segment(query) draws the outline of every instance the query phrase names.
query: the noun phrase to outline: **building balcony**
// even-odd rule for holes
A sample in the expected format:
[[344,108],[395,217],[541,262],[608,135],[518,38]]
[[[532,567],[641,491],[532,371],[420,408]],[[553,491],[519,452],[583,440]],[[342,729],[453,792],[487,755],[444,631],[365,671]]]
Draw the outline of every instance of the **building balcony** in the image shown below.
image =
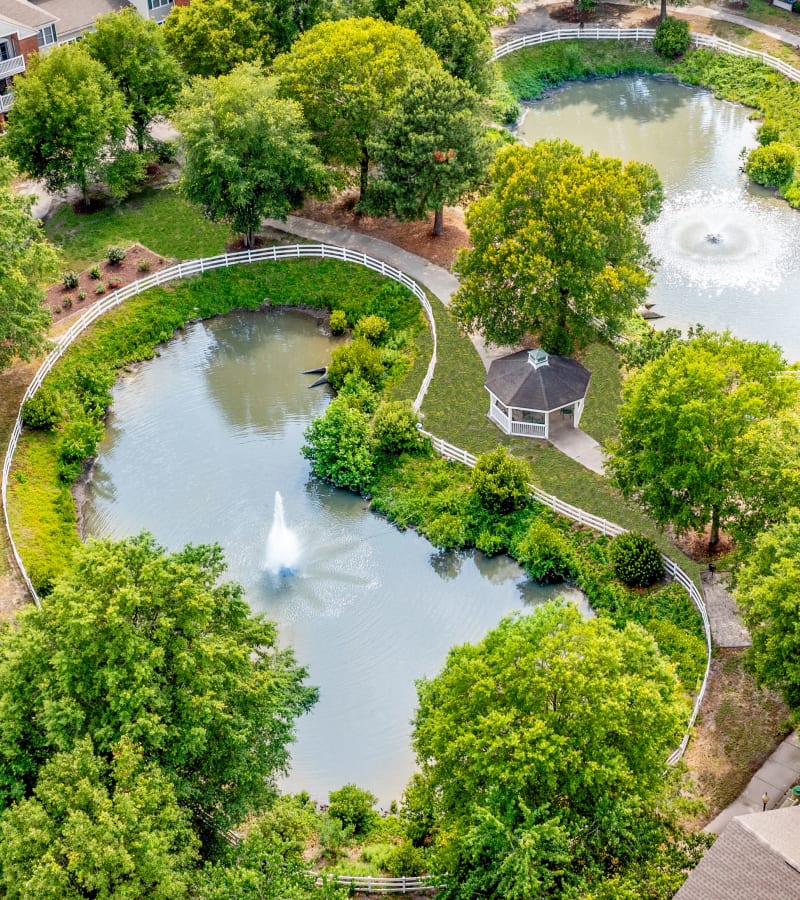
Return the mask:
[[0,95],[0,113],[6,114],[13,104],[14,96],[13,92],[9,92],[3,95]]
[[24,57],[20,55],[4,60],[0,61],[0,78],[12,76],[20,73],[26,71],[26,66]]

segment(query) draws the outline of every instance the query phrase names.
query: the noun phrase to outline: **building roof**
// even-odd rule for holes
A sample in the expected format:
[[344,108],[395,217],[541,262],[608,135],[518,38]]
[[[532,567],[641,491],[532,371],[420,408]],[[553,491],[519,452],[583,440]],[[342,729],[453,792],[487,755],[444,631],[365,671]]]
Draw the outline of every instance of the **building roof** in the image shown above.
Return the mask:
[[523,350],[496,360],[491,363],[484,386],[506,406],[542,412],[556,410],[582,399],[585,394],[592,374],[579,363],[568,357],[550,355],[546,363],[534,367],[530,360],[529,351]]
[[789,807],[766,812],[759,812],[734,818],[705,855],[675,896],[675,900],[762,900],[796,900],[800,895],[800,807]]
[[[40,10],[49,14],[49,22],[54,18],[58,19],[57,29],[59,40],[72,37],[92,27],[98,16],[112,12],[116,12],[130,5],[127,0],[38,0],[37,6]],[[10,2],[10,0],[0,0],[0,2]]]
[[50,11],[25,0],[0,0],[0,17],[14,23],[18,23],[36,32],[44,26],[53,22],[57,18]]

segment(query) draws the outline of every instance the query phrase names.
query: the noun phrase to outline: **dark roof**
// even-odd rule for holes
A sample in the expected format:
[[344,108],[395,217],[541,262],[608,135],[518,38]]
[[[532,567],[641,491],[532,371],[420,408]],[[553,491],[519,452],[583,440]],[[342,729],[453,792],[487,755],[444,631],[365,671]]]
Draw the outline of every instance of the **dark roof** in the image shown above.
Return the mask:
[[766,812],[759,812],[734,818],[705,855],[675,896],[675,900],[785,900],[796,900],[800,895],[800,807],[789,807]]
[[543,412],[559,409],[584,397],[592,374],[572,358],[551,355],[547,364],[534,368],[529,361],[529,351],[524,350],[496,360],[491,363],[484,386],[507,406]]

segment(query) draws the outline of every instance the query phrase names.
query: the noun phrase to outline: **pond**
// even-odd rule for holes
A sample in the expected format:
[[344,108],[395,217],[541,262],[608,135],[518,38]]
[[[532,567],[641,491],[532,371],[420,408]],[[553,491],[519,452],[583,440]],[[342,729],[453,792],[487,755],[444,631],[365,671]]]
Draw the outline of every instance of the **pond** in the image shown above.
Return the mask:
[[569,84],[528,107],[518,133],[526,142],[559,137],[607,155],[654,164],[665,187],[666,200],[660,218],[648,228],[648,239],[660,266],[649,299],[664,318],[653,323],[658,327],[686,327],[697,322],[718,330],[727,328],[740,337],[779,343],[789,361],[800,361],[800,214],[765,190],[750,184],[741,171],[741,150],[754,147],[757,123],[750,119],[751,110],[716,99],[708,90],[686,86],[664,78],[631,76]]
[[[171,550],[188,543],[219,542],[226,552],[230,577],[244,585],[251,608],[278,621],[283,642],[291,644],[322,694],[316,708],[299,722],[287,790],[307,789],[315,799],[326,801],[328,792],[352,781],[376,794],[385,807],[400,795],[415,766],[409,740],[416,698],[414,679],[437,674],[451,645],[478,640],[506,614],[564,593],[580,601],[578,592],[531,585],[518,565],[507,557],[440,553],[414,532],[401,532],[368,510],[365,500],[314,480],[300,452],[305,426],[323,411],[330,397],[325,388],[308,389],[314,378],[299,373],[328,361],[332,342],[311,317],[292,311],[236,314],[191,325],[161,350],[161,356],[126,375],[114,389],[114,402],[89,489],[83,528],[87,534],[121,537],[146,529]],[[276,492],[281,494],[285,525],[298,545],[290,566],[274,565],[267,548],[275,518]]]

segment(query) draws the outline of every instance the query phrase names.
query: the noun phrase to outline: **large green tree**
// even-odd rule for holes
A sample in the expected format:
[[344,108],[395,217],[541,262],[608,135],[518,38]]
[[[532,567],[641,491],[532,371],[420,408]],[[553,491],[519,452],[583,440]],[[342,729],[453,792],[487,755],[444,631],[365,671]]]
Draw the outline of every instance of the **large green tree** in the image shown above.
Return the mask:
[[58,753],[42,767],[32,796],[13,805],[0,817],[0,894],[10,900],[80,900],[84,898],[149,898],[163,900],[186,897],[197,860],[198,845],[186,811],[179,807],[171,781],[154,765],[145,765],[137,748],[124,739],[114,747],[111,762],[94,754],[90,739],[80,739],[71,751]]
[[144,762],[158,764],[173,783],[180,804],[194,811],[200,827],[228,827],[274,795],[275,777],[286,769],[295,719],[313,705],[317,692],[303,683],[307,672],[296,665],[292,652],[278,647],[275,624],[252,616],[238,585],[218,582],[225,566],[219,547],[189,546],[177,553],[166,553],[148,534],[120,541],[92,541],[79,550],[72,566],[58,582],[41,610],[27,609],[18,618],[18,627],[3,633],[0,648],[0,799],[4,805],[31,795],[40,769],[56,752],[71,750],[83,736],[90,738],[98,755],[108,757],[122,736],[141,746]]
[[131,6],[120,11],[99,17],[95,24],[95,30],[85,35],[83,41],[92,57],[102,64],[112,76],[130,109],[133,134],[140,152],[144,149],[148,128],[155,117],[172,111],[180,89],[182,74],[178,61],[167,51],[163,30],[156,22],[144,18]]
[[43,295],[42,284],[57,272],[57,258],[55,252],[44,238],[40,224],[30,216],[31,199],[12,193],[10,185],[14,174],[14,168],[10,160],[0,158],[0,371],[16,356],[26,359],[44,348],[44,332],[50,320],[49,310],[42,306]]
[[95,182],[107,182],[113,194],[124,194],[140,171],[124,145],[126,130],[131,121],[130,112],[110,73],[78,43],[55,47],[45,55],[31,57],[26,77],[15,82],[15,101],[8,115],[8,127],[4,140],[6,152],[24,172],[44,180],[51,191],[58,191],[77,184],[86,202],[89,188]]
[[736,598],[752,639],[750,657],[759,681],[771,687],[779,689],[796,714],[800,706],[800,510],[794,508],[787,516],[786,520],[759,536],[737,575]]
[[657,215],[662,197],[661,184],[653,167],[590,154],[567,142],[543,140],[528,148],[517,144],[500,152],[490,173],[491,191],[469,207],[466,218],[472,247],[461,252],[455,267],[462,281],[451,308],[463,328],[481,332],[491,343],[516,344],[528,333],[538,334],[545,349],[563,353],[574,339],[581,341],[604,328],[617,330],[646,295],[654,265],[641,227]]
[[301,203],[305,193],[321,194],[327,182],[327,172],[305,126],[300,106],[294,101],[274,97],[260,71],[253,65],[243,65],[229,74],[215,79],[197,80],[184,92],[181,107],[173,118],[180,131],[185,160],[179,188],[188,199],[199,204],[207,217],[214,221],[225,221],[244,235],[245,246],[251,247],[262,217],[285,219],[287,213]]
[[370,165],[370,142],[384,127],[416,71],[436,69],[440,64],[434,52],[425,47],[416,32],[370,18],[321,23],[299,37],[290,52],[274,59],[273,71],[278,80],[280,94],[299,102],[326,161],[359,171],[360,201],[366,198]]
[[448,73],[467,82],[480,93],[487,91],[491,82],[491,68],[489,64],[492,51],[491,37],[487,25],[475,13],[466,0],[412,0],[396,17],[395,24],[412,29],[419,34],[424,44],[436,52]]
[[[449,896],[523,898],[555,894],[584,871],[608,869],[636,853],[636,833],[663,792],[664,760],[679,738],[688,711],[672,667],[660,655],[652,638],[636,625],[618,631],[605,619],[584,620],[574,607],[550,602],[528,615],[505,620],[480,643],[453,648],[440,675],[418,683],[419,705],[414,724],[413,742],[442,846],[442,859],[452,877]],[[425,795],[418,783],[414,793]]]
[[[786,465],[799,462],[791,441],[770,447],[770,431],[764,428],[773,418],[783,416],[797,401],[800,385],[795,378],[776,377],[786,367],[778,346],[741,340],[729,334],[708,333],[672,346],[664,355],[646,364],[626,380],[619,415],[619,437],[608,445],[607,471],[626,497],[635,497],[660,524],[671,524],[679,531],[710,527],[710,545],[716,544],[721,526],[727,524],[747,535],[758,531],[783,509],[788,498],[781,499],[783,489],[797,491],[797,480]],[[758,458],[762,446],[768,455],[762,463]],[[779,448],[783,461],[773,466]]]
[[163,25],[165,42],[187,74],[209,77],[226,74],[242,63],[263,64],[271,58],[273,49],[270,39],[266,33],[258,5],[254,0],[192,0],[191,5],[173,8]]
[[421,72],[413,76],[386,125],[369,145],[370,153],[380,172],[371,185],[364,208],[380,214],[392,213],[400,220],[419,219],[434,211],[434,236],[443,234],[443,205],[457,203],[467,192],[475,190],[485,177],[494,148],[481,119],[478,98],[466,84],[443,71]]

